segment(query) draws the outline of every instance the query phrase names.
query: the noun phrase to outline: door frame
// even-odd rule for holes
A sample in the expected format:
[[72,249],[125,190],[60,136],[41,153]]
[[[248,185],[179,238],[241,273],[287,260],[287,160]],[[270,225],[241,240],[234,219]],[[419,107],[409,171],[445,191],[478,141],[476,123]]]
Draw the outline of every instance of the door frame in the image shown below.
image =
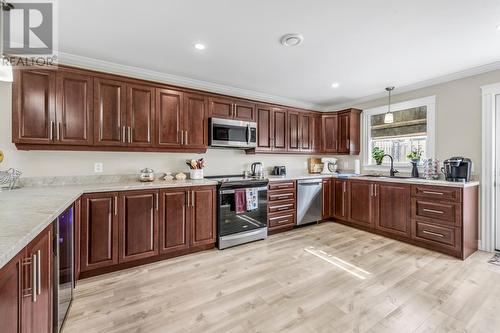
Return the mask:
[[491,252],[496,249],[500,249],[500,209],[495,208],[499,206],[500,192],[500,186],[496,186],[496,180],[500,170],[500,160],[498,164],[496,159],[500,159],[500,146],[495,144],[497,136],[497,127],[500,131],[500,114],[500,83],[486,85],[481,87],[482,97],[482,155],[481,178],[481,208],[479,249]]

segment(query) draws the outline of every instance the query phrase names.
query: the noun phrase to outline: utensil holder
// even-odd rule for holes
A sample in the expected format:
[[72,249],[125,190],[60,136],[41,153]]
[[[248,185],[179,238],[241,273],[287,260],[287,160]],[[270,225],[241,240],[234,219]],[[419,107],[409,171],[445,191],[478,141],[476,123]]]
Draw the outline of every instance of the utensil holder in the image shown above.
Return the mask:
[[191,170],[190,171],[190,179],[196,180],[199,179],[203,179],[204,177],[203,173],[203,169],[193,169]]

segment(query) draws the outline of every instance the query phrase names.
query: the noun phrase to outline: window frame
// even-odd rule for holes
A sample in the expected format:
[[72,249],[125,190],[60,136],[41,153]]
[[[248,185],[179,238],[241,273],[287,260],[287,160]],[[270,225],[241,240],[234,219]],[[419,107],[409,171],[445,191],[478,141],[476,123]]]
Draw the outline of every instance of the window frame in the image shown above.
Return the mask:
[[[417,107],[426,106],[427,118],[427,131],[426,150],[427,158],[435,158],[436,134],[436,95],[414,99],[392,104],[391,105],[391,111],[394,112],[400,111]],[[370,117],[373,115],[382,114],[387,112],[388,105],[384,105],[375,108],[365,109],[362,114],[363,138],[363,145],[365,149],[363,149],[362,156],[363,168],[369,170],[385,170],[389,165],[388,159],[384,161],[382,165],[370,164],[371,158],[371,148],[370,150],[371,132]],[[394,164],[397,168],[410,170],[412,165],[408,162],[395,162]]]

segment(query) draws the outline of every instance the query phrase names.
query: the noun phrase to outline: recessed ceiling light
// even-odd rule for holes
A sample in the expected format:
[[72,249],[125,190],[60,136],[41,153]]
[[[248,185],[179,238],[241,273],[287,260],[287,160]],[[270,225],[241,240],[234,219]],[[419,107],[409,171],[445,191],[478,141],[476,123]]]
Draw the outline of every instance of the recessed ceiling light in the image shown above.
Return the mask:
[[197,43],[193,46],[198,50],[203,50],[207,47],[205,45],[200,43]]
[[293,46],[297,46],[303,42],[303,36],[299,34],[287,34],[282,37],[281,37],[280,41],[282,45],[289,47]]
[[335,82],[331,84],[331,87],[333,88],[337,88],[341,85],[337,82]]

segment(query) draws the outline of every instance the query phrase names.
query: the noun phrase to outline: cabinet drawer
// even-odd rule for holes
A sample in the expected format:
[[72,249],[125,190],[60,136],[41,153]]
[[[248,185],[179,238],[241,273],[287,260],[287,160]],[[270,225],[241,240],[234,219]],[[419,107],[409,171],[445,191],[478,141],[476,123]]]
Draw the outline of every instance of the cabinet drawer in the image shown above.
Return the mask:
[[288,189],[292,189],[295,187],[295,183],[292,181],[287,181],[283,182],[270,182],[268,186],[270,191],[275,190]]
[[270,228],[282,226],[288,225],[287,226],[296,224],[295,223],[295,214],[291,212],[285,214],[281,214],[269,215],[268,219],[269,221],[269,228]]
[[426,220],[435,223],[448,225],[461,226],[461,209],[460,204],[456,203],[450,203],[434,201],[424,200],[413,198],[412,201],[412,219]]
[[458,228],[441,226],[436,225],[418,221],[415,221],[414,229],[414,238],[418,240],[431,241],[429,242],[445,245],[451,248],[459,247],[460,239],[460,231]]
[[283,200],[291,200],[295,198],[295,193],[294,191],[286,190],[285,191],[273,192],[269,193],[269,200],[270,202],[274,201]]
[[458,202],[462,202],[461,193],[461,188],[446,187],[440,186],[416,185],[412,185],[412,196],[435,200],[440,200]]
[[295,209],[295,201],[293,200],[287,200],[289,201],[280,202],[276,202],[276,201],[269,204],[269,213],[273,213],[285,211],[290,210],[294,211]]

